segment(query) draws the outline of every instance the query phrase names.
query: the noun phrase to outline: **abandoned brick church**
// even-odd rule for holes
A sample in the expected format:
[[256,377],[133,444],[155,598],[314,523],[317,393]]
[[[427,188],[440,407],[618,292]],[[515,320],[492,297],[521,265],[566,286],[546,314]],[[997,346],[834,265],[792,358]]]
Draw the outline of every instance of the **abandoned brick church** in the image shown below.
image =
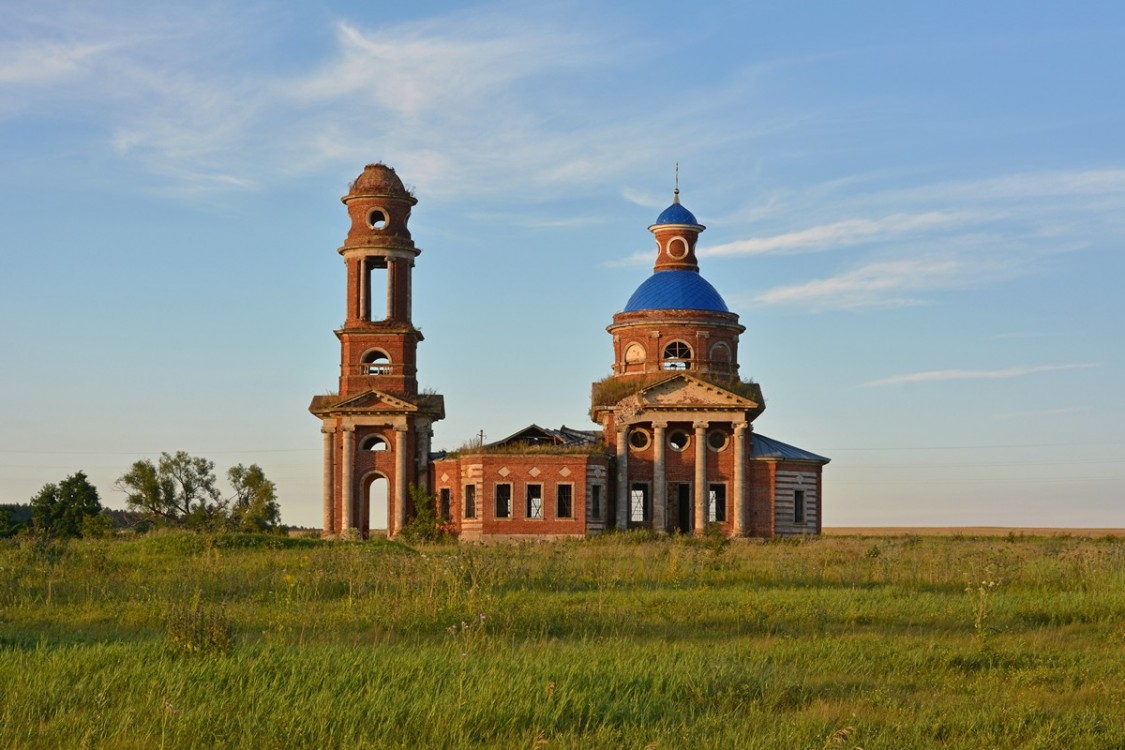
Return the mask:
[[[391,167],[368,164],[343,198],[351,225],[341,249],[347,274],[346,320],[336,333],[341,345],[339,393],[314,397],[309,410],[323,422],[323,529],[325,536],[367,536],[382,520],[371,518],[375,484],[385,484],[387,533],[394,537],[412,515],[412,484],[434,494],[437,511],[464,540],[539,538],[593,535],[610,529],[647,528],[670,533],[700,534],[713,525],[729,536],[767,537],[819,533],[822,515],[822,470],[828,459],[756,433],[752,424],[765,408],[760,386],[739,377],[739,336],[745,329],[717,291],[699,272],[695,244],[704,228],[676,197],[650,228],[658,245],[654,268],[608,325],[613,347],[612,375],[593,384],[589,416],[600,430],[548,429],[533,425],[503,440],[450,452],[433,451],[431,426],[446,415],[443,396],[418,391],[416,350],[423,337],[411,320],[412,275],[418,250],[407,225],[415,199]],[[373,279],[386,280],[385,290],[373,288]]]

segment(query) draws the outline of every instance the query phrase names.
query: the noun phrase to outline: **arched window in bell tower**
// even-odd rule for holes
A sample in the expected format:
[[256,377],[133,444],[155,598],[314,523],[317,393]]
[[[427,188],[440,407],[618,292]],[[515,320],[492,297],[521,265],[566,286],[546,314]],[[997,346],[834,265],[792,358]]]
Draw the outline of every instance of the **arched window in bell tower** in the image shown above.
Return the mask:
[[371,375],[390,375],[392,370],[390,358],[386,353],[377,349],[368,352],[363,356],[362,361],[364,369],[364,374]]
[[360,444],[360,449],[364,451],[376,452],[389,450],[389,446],[386,440],[381,435],[371,435],[364,439]]
[[665,370],[685,370],[690,369],[692,357],[692,352],[689,346],[683,341],[673,341],[664,347],[662,359],[662,368]]

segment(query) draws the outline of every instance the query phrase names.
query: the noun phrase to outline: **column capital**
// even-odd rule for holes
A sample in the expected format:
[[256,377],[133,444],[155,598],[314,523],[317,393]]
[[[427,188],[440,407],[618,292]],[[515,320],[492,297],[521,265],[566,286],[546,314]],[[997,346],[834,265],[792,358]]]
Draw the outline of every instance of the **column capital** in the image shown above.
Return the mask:
[[345,424],[340,427],[340,430],[345,433],[348,434],[354,433],[356,426],[351,424]]
[[655,420],[651,423],[654,430],[657,429],[663,430],[667,428],[669,424],[669,422],[665,420]]
[[409,431],[409,425],[399,425],[397,424],[393,426],[393,430],[397,433],[405,433]]
[[333,424],[333,426],[323,426],[321,429],[321,433],[326,435],[330,435],[336,433],[336,428]]
[[736,422],[732,425],[736,434],[743,432],[748,428],[749,424],[746,422]]
[[709,421],[697,421],[692,424],[694,430],[699,431],[706,430],[709,426]]

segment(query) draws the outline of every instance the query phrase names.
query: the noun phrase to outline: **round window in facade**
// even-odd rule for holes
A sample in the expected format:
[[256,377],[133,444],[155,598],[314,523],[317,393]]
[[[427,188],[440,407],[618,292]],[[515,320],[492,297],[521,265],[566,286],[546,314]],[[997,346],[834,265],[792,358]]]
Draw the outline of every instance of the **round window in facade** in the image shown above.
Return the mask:
[[670,448],[676,451],[682,451],[686,449],[690,441],[688,434],[682,430],[672,430],[668,436],[668,444]]
[[648,448],[651,443],[651,439],[647,431],[638,427],[630,431],[629,438],[629,445],[635,450],[639,451]]
[[716,452],[721,451],[728,445],[728,437],[727,433],[721,430],[713,430],[708,433],[707,439],[709,447]]
[[681,237],[672,237],[667,244],[666,249],[667,254],[673,259],[680,260],[687,256],[689,251],[688,245],[685,239]]

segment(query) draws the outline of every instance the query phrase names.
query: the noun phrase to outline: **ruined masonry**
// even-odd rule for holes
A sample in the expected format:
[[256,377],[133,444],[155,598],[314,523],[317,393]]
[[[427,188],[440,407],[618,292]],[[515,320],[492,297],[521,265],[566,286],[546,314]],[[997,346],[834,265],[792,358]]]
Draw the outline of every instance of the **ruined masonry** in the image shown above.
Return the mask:
[[391,167],[369,164],[343,198],[352,225],[340,251],[347,270],[346,318],[336,333],[341,345],[339,393],[314,397],[309,410],[321,420],[323,440],[323,534],[366,538],[383,527],[382,517],[372,518],[373,500],[386,494],[385,532],[395,537],[413,513],[411,485],[434,495],[437,513],[462,540],[549,538],[592,535],[611,529],[645,528],[668,533],[699,534],[712,527],[729,536],[773,537],[821,532],[822,471],[829,459],[756,433],[752,423],[765,409],[760,385],[739,378],[739,337],[746,329],[700,272],[695,247],[704,226],[679,202],[679,191],[650,228],[658,248],[652,275],[642,282],[607,328],[613,343],[612,375],[593,384],[589,416],[600,430],[530,426],[502,440],[449,452],[432,451],[432,425],[445,415],[443,396],[417,392],[416,350],[423,337],[411,319],[412,272],[418,254],[407,225],[416,201]]

